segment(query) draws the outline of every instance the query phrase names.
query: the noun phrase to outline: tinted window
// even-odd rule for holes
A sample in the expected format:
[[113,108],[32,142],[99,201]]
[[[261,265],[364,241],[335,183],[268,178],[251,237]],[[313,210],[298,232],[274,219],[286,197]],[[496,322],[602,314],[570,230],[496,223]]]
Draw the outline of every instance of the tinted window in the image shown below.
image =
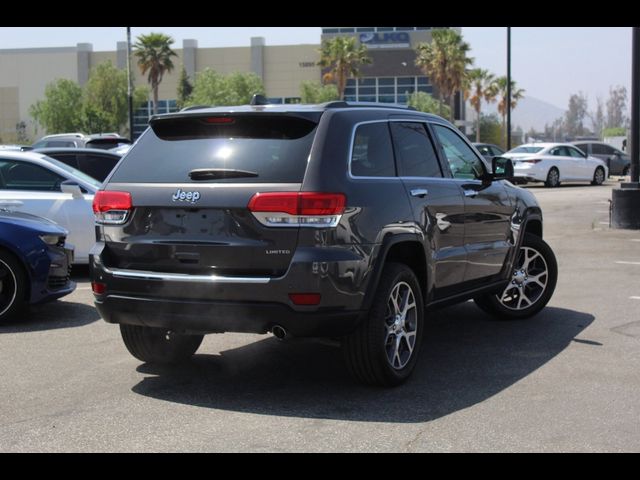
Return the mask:
[[419,123],[400,123],[392,122],[391,127],[394,143],[395,150],[400,163],[400,171],[402,176],[413,177],[443,177],[434,148],[426,130],[423,124]]
[[0,160],[0,177],[3,189],[14,190],[47,191],[60,191],[60,185],[64,178],[40,166],[22,162],[9,160]]
[[[574,146],[579,149],[581,151],[586,155],[588,155],[588,145],[590,144],[578,144]],[[593,149],[593,146],[592,147]]]
[[494,146],[492,146],[490,147],[493,156],[501,156],[504,152],[504,151]]
[[79,168],[83,172],[100,181],[103,181],[113,169],[121,157],[107,155],[91,154],[87,154],[80,157]]
[[393,150],[389,133],[389,128],[386,122],[361,125],[357,127],[355,134],[353,148],[351,155],[351,174],[355,176],[368,177],[391,177],[396,175],[395,170]]
[[193,169],[232,169],[253,172],[258,176],[247,178],[223,178],[197,181],[198,183],[211,182],[234,183],[300,183],[303,178],[316,129],[316,123],[307,119],[281,115],[260,114],[217,117],[179,117],[152,122],[151,128],[144,133],[116,170],[112,178],[113,182],[141,182],[152,183],[197,182],[188,176]]
[[78,162],[76,154],[60,153],[47,153],[46,155],[50,157],[54,158],[65,164],[78,169]]
[[63,148],[72,147],[70,148],[76,147],[76,143],[72,141],[55,140],[51,140],[46,142],[46,147],[51,148]]
[[571,157],[583,159],[585,156],[582,152],[575,148],[566,147],[566,149]]
[[459,135],[449,128],[439,125],[434,124],[433,128],[442,146],[445,157],[448,161],[452,173],[454,178],[471,179],[479,179],[483,177],[484,173],[484,166],[482,162],[473,151]]

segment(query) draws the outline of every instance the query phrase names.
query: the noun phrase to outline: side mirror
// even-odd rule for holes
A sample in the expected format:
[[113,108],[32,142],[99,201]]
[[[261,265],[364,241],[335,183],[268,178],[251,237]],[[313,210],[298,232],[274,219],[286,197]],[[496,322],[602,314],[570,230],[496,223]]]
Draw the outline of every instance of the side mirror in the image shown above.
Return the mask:
[[492,162],[493,180],[501,180],[505,179],[508,180],[513,179],[514,175],[514,168],[511,159],[503,157],[497,156],[492,158]]
[[84,198],[81,188],[77,183],[71,180],[67,180],[62,182],[60,186],[62,192],[71,194],[73,198],[80,199]]

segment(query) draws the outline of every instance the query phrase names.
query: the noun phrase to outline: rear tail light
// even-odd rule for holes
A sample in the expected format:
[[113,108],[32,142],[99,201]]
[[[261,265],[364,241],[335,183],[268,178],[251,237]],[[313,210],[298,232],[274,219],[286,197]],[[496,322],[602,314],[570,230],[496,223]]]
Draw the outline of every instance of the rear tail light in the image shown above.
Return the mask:
[[106,291],[106,284],[98,282],[92,282],[91,285],[93,293],[99,295],[104,294]]
[[277,227],[303,226],[308,227],[336,227],[346,206],[346,196],[341,193],[297,192],[267,192],[265,193],[256,193],[249,202],[248,208],[263,225]]
[[99,191],[94,195],[93,208],[96,222],[100,224],[122,224],[127,221],[129,212],[132,210],[132,202],[130,192],[108,191]]

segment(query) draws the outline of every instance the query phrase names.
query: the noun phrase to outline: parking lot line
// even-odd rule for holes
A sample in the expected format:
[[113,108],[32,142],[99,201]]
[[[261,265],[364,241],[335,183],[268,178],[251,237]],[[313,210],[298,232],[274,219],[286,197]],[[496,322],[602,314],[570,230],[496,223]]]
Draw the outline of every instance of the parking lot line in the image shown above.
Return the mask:
[[614,263],[619,264],[636,265],[640,265],[640,262],[626,261],[617,261]]
[[628,298],[635,300],[640,300],[640,296],[632,296]]

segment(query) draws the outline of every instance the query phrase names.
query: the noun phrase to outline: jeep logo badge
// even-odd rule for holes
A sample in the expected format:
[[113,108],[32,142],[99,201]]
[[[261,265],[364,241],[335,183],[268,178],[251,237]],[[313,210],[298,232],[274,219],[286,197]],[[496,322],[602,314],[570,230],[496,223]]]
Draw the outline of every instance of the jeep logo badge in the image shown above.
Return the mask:
[[200,192],[196,191],[191,191],[187,192],[180,189],[178,189],[172,197],[173,202],[179,201],[183,201],[191,203],[196,203],[200,198]]

